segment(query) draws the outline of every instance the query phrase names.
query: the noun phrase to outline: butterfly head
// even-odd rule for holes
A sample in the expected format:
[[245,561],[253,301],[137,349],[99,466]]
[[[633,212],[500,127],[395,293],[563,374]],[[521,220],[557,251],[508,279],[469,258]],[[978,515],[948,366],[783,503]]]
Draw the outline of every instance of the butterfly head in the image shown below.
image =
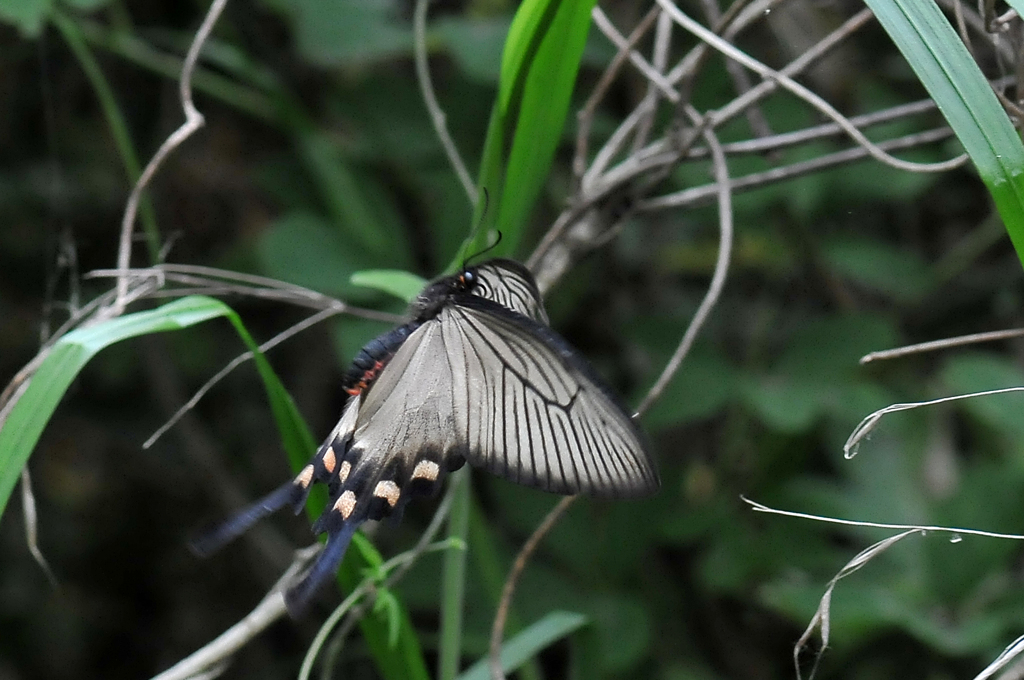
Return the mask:
[[456,296],[471,292],[479,285],[480,279],[474,268],[465,268],[456,274],[440,278],[426,286],[410,305],[409,313],[416,321],[425,321],[435,317]]

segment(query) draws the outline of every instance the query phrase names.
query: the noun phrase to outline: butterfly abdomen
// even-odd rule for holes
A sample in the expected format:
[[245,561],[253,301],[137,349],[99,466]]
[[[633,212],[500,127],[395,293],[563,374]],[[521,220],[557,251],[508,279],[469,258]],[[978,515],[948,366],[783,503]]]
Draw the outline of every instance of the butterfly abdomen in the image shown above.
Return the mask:
[[372,340],[363,347],[356,356],[343,379],[343,389],[350,395],[354,396],[367,390],[407,338],[422,324],[418,320],[396,328]]

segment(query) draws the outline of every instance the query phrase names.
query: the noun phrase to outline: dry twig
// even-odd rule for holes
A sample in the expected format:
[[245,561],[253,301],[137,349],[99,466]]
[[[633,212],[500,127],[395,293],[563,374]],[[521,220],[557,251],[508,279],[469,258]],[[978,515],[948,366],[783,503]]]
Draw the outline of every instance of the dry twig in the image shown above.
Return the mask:
[[492,627],[489,650],[489,660],[492,680],[504,680],[504,674],[500,662],[500,653],[505,624],[511,604],[511,600],[520,577],[527,563],[543,538],[579,496],[566,496],[559,501],[538,526],[520,550],[506,579]]
[[147,165],[133,188],[128,200],[123,218],[118,252],[117,267],[121,274],[117,281],[117,294],[113,310],[118,314],[124,311],[129,301],[128,290],[128,271],[130,264],[134,222],[142,192],[146,188],[166,157],[204,124],[204,117],[193,104],[192,79],[200,53],[220,15],[227,4],[227,0],[213,0],[211,5],[188,50],[181,73],[179,93],[186,121],[167,138]]

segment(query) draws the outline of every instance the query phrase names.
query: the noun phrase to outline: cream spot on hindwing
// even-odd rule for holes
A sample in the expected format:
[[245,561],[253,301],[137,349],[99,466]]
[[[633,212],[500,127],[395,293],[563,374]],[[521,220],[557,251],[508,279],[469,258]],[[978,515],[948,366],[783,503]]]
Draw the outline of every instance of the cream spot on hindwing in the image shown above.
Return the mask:
[[329,474],[333,473],[336,466],[336,457],[333,446],[329,446],[323,457],[323,463],[326,470]]
[[410,479],[424,479],[432,482],[436,480],[440,471],[438,464],[432,461],[426,460],[421,460],[416,465]]
[[338,475],[340,483],[344,483],[347,479],[351,471],[352,466],[349,461],[343,461],[340,467]]
[[298,475],[295,479],[294,483],[304,489],[308,487],[312,480],[314,472],[314,466],[311,464],[307,464]]
[[400,489],[394,481],[388,480],[378,482],[374,490],[374,496],[385,499],[391,507],[395,507],[400,497]]
[[334,504],[333,509],[339,512],[342,516],[342,518],[347,520],[354,510],[357,500],[355,494],[352,490],[345,490]]

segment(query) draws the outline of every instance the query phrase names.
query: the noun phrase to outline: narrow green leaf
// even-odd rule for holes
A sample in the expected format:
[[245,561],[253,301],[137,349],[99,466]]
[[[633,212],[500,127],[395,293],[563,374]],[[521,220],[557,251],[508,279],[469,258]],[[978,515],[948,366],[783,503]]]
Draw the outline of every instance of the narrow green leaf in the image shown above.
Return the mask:
[[[129,185],[134,185],[142,173],[135,147],[132,142],[127,123],[110,84],[87,44],[86,39],[77,23],[55,8],[50,17],[52,23],[59,30],[87,77],[99,102],[124,167]],[[148,193],[143,192],[139,208],[139,214],[151,263],[155,264],[160,261],[161,240],[153,206]]]
[[977,168],[993,198],[1020,259],[1024,262],[1024,147],[988,82],[946,18],[935,3],[916,0],[866,0],[868,4],[939,107]]
[[[578,613],[559,611],[552,611],[503,644],[500,654],[501,666],[506,674],[513,672],[529,659],[554,642],[572,633],[588,623],[587,617]],[[485,656],[460,676],[458,680],[490,680],[489,661]]]
[[52,0],[6,0],[0,3],[0,22],[12,24],[18,28],[24,38],[36,38],[40,34],[46,18],[52,6]]
[[73,331],[57,341],[36,372],[21,398],[14,407],[0,432],[0,515],[20,474],[44,428],[70,384],[89,360],[101,349],[126,339],[150,333],[182,329],[222,315],[224,305],[210,298],[186,297],[163,306],[155,310],[130,314],[91,327]]
[[489,207],[479,201],[474,222],[483,227],[469,241],[459,256],[481,251],[487,244],[490,228],[499,229],[504,237],[493,254],[506,255],[515,252],[526,221],[545,182],[563,131],[572,93],[590,24],[590,14],[596,0],[528,0],[520,6],[511,25],[503,56],[499,93],[489,126],[478,182],[490,195]]
[[334,222],[355,240],[367,254],[382,257],[393,254],[388,252],[388,242],[384,237],[384,228],[360,186],[354,170],[337,153],[332,142],[325,135],[312,131],[303,131],[297,137],[297,150],[307,167]]
[[397,646],[399,634],[401,629],[401,624],[399,604],[397,599],[393,592],[389,589],[384,587],[378,587],[376,598],[373,608],[374,613],[384,616],[388,624],[388,643],[391,648],[395,648]]
[[596,0],[567,0],[555,3],[556,11],[547,10],[544,15],[555,14],[542,38],[532,61],[522,94],[507,162],[505,180],[497,226],[508,241],[505,252],[513,252],[518,244],[527,219],[545,182],[563,131],[573,89],[591,21],[590,15]]
[[364,270],[353,273],[350,278],[351,284],[376,289],[395,296],[407,302],[411,302],[416,297],[426,284],[426,280],[419,276],[403,270]]
[[[467,550],[447,550],[444,555],[441,591],[441,623],[438,666],[438,680],[452,680],[457,675],[461,656],[463,612],[466,582],[465,572]],[[471,492],[471,478],[466,467],[450,476],[449,484],[456,485],[448,523],[448,539],[456,539],[467,545]]]

